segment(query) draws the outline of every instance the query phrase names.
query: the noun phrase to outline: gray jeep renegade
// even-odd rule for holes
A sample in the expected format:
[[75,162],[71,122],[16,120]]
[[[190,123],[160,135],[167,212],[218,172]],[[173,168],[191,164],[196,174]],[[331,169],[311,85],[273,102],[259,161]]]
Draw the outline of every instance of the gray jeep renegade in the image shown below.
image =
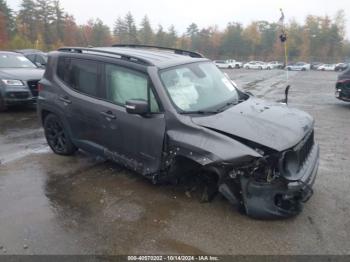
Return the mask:
[[314,119],[305,112],[290,108],[284,104],[267,102],[237,89],[227,77],[210,60],[195,52],[160,47],[129,45],[116,45],[103,48],[89,48],[67,47],[50,53],[45,74],[39,85],[38,112],[44,127],[48,143],[54,152],[61,155],[71,155],[79,148],[120,164],[148,178],[154,182],[176,181],[193,173],[206,178],[211,196],[218,192],[249,216],[264,219],[290,217],[300,213],[305,202],[310,199],[319,163],[319,148],[314,139]]

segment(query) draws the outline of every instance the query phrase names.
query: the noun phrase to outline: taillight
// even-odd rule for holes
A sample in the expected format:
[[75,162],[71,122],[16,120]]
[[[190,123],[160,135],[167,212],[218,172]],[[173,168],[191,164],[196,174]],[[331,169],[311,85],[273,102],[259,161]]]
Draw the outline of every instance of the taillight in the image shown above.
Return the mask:
[[37,90],[38,88],[38,92],[39,92],[43,91],[44,87],[43,84],[39,83],[38,82]]

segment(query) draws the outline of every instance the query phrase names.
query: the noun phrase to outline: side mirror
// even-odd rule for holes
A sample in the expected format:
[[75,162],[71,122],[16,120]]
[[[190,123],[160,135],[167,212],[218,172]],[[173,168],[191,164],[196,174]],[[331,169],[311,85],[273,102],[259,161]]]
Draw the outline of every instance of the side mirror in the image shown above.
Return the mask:
[[134,99],[126,101],[126,105],[125,103],[127,113],[131,114],[144,115],[148,114],[149,112],[149,107],[148,102],[144,100],[139,100]]

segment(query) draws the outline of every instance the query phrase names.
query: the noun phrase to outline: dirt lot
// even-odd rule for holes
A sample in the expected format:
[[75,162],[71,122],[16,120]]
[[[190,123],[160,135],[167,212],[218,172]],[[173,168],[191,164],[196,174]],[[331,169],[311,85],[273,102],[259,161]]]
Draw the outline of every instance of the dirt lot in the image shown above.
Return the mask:
[[[335,73],[321,72],[290,72],[291,86],[290,105],[305,110],[316,118],[316,137],[321,147],[321,162],[314,195],[301,215],[295,218],[281,221],[257,221],[241,215],[224,198],[218,198],[212,203],[202,204],[186,195],[183,189],[170,186],[155,186],[142,178],[111,163],[101,161],[82,152],[73,157],[68,158],[55,155],[48,149],[34,109],[16,108],[0,115],[0,254],[188,254],[350,254],[350,164],[349,160],[350,152],[350,105],[336,100],[334,94]],[[285,75],[283,71],[260,71],[232,70],[227,72],[241,87],[267,99],[276,100],[283,98]]]

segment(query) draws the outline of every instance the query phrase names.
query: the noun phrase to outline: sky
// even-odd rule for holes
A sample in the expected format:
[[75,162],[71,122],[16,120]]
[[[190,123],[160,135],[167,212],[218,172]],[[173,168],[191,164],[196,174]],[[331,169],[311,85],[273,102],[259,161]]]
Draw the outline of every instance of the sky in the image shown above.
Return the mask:
[[[335,13],[340,9],[345,9],[346,16],[350,15],[350,0],[259,0],[218,0],[214,1],[202,0],[148,0],[144,1],[140,0],[60,0],[62,7],[76,18],[77,23],[84,23],[91,18],[99,18],[112,28],[115,21],[118,16],[124,16],[129,10],[133,15],[139,25],[143,16],[148,15],[154,28],[159,24],[166,28],[173,24],[179,33],[183,33],[191,22],[195,22],[200,28],[214,25],[218,25],[222,30],[226,26],[228,22],[239,22],[246,25],[255,20],[266,20],[270,22],[277,22],[280,16],[279,8],[283,8],[287,20],[294,18],[302,24],[308,14],[318,15],[334,17]],[[7,0],[7,2],[13,10],[17,11],[22,0]],[[347,21],[347,38],[350,39],[350,18]]]

